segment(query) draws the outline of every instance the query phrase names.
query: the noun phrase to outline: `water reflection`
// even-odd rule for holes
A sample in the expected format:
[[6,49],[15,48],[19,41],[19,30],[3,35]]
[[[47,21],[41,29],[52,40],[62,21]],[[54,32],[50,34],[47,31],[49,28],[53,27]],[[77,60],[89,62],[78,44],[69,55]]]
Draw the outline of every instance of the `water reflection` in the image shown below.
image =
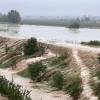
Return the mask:
[[19,33],[20,25],[16,24],[7,24],[7,28],[10,35],[15,35]]
[[26,39],[32,37],[37,37],[35,38],[40,39],[44,41],[60,41],[58,42],[63,41],[68,41],[77,43],[78,42],[85,41],[96,40],[100,40],[100,30],[98,29],[91,29],[85,28],[75,29],[71,29],[63,27],[45,26],[28,25],[24,25],[8,24],[0,24],[0,28],[1,30],[5,29],[7,31],[0,31],[0,36],[12,37],[17,38],[24,38]]
[[69,30],[70,32],[76,34],[74,33],[79,34],[80,32],[80,30],[79,29],[75,29],[69,28]]

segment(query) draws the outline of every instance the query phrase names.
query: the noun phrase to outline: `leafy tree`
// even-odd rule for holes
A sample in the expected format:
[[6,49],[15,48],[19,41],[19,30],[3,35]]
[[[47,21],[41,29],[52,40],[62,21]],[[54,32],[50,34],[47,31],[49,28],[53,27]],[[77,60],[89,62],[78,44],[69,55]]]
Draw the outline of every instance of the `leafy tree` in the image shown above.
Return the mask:
[[29,72],[31,79],[37,81],[35,82],[40,82],[43,78],[44,75],[46,71],[46,66],[42,64],[44,63],[41,62],[35,62],[37,63],[30,64],[28,69],[29,71]]
[[21,19],[19,12],[16,11],[16,10],[12,10],[9,12],[8,13],[7,18],[8,16],[8,21],[12,23],[18,23],[22,20]]
[[62,90],[64,85],[64,77],[62,73],[60,71],[56,71],[52,78],[53,78],[53,86],[59,89],[60,90]]
[[24,45],[24,55],[31,55],[35,53],[37,51],[38,51],[37,41],[36,38],[32,38],[28,40]]
[[76,28],[76,29],[80,27],[79,23],[75,22],[68,27],[70,28]]

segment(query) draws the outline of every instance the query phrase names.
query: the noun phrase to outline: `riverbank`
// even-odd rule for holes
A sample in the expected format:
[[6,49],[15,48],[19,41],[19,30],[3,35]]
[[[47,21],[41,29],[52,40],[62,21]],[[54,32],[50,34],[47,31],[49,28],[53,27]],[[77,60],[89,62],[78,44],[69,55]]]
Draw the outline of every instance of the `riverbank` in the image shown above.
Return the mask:
[[[71,58],[71,61],[69,67],[61,68],[62,71],[67,78],[68,73],[69,75],[73,75],[77,73],[78,76],[81,76],[82,82],[83,91],[81,96],[79,100],[97,100],[97,96],[96,98],[91,87],[89,83],[91,78],[90,69],[89,71],[88,65],[85,65],[83,57],[82,59],[79,54],[80,54],[80,51],[87,51],[92,53],[92,54],[96,52],[96,53],[100,53],[100,48],[97,48],[85,46],[79,45],[77,44],[65,43],[49,42],[48,44],[46,43],[38,42],[38,43],[43,45],[45,48],[51,50],[46,55],[36,58],[31,58],[22,60],[22,62],[20,61],[17,63],[18,69],[13,70],[8,68],[4,69],[0,69],[1,74],[5,76],[5,77],[11,81],[12,79],[12,73],[14,76],[14,82],[18,84],[24,86],[22,87],[29,89],[27,90],[32,90],[31,94],[32,100],[38,100],[42,99],[43,100],[67,100],[71,100],[70,96],[62,91],[56,91],[50,92],[46,85],[46,89],[41,89],[43,88],[35,89],[31,87],[33,87],[33,83],[29,83],[32,81],[28,78],[25,78],[21,76],[17,75],[17,71],[18,72],[22,71],[28,67],[26,65],[33,62],[38,62],[36,61],[47,59],[49,57],[51,58],[55,56],[59,56],[59,54],[65,53],[69,53]],[[12,47],[13,44],[15,49],[17,43],[17,45],[27,40],[23,39],[19,39],[7,38],[0,37],[3,43],[7,43]],[[85,60],[89,61],[87,56],[87,59]],[[83,53],[80,55],[84,55],[84,53]],[[19,67],[20,65],[21,67],[21,68]],[[85,76],[85,80],[84,78]],[[51,67],[50,68],[51,70]],[[43,84],[42,85],[43,87]]]

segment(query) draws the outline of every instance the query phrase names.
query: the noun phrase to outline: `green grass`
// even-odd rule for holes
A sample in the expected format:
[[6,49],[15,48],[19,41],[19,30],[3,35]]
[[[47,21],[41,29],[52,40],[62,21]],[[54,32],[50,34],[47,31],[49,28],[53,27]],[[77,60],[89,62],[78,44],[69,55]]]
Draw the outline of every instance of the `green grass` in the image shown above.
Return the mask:
[[3,69],[8,67],[7,64],[0,64],[0,68],[2,68]]
[[73,99],[77,100],[77,98],[78,100],[81,94],[83,89],[81,85],[82,83],[82,81],[80,77],[76,76],[70,76],[67,80],[66,84],[65,89],[66,92],[73,97]]
[[12,82],[11,82],[4,77],[2,76],[0,76],[0,93],[4,94],[5,95],[10,99],[8,100],[32,100],[29,95],[30,93],[30,91],[25,90],[27,89],[23,90],[23,88],[19,85],[15,84]]
[[68,55],[67,54],[63,55],[65,54],[61,55],[53,60],[52,60],[50,65],[53,66],[54,65],[58,65],[62,63],[63,61],[65,64],[64,60],[68,58]]
[[28,69],[26,69],[22,71],[17,73],[19,75],[25,78],[30,78],[30,73],[29,75]]
[[57,89],[62,90],[64,86],[64,76],[60,71],[56,71],[54,74],[53,76],[52,74],[52,86],[56,87]]

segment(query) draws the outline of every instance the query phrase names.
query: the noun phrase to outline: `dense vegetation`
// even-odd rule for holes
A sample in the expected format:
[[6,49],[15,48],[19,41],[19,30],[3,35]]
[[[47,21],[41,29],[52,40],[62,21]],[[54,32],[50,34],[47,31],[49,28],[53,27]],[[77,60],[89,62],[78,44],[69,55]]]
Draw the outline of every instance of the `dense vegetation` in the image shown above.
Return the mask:
[[13,83],[14,82],[10,82],[2,76],[0,76],[0,93],[1,93],[8,97],[9,99],[10,100],[31,100],[30,95],[29,97],[30,92],[26,90],[22,90],[22,87]]
[[42,80],[43,80],[46,70],[47,67],[41,62],[38,62],[30,64],[28,68],[30,76],[33,81],[40,82]]
[[69,28],[78,29],[80,27],[79,23],[76,22],[72,23],[69,27]]
[[64,61],[67,59],[68,55],[67,53],[63,54],[62,54],[58,57],[52,60],[51,65],[51,66],[55,65],[59,65],[59,66],[63,65],[67,66],[68,65],[67,61]]
[[[59,26],[68,27],[74,23],[76,22],[79,23],[81,28],[100,28],[100,17],[99,19],[93,18],[92,19],[87,17],[77,18],[66,18],[68,17],[64,18],[60,18],[54,17],[55,18],[50,17],[52,18],[45,17],[41,17],[37,18],[38,17],[34,18],[35,17],[31,18],[21,18],[21,22],[19,23],[23,24],[36,25],[40,25],[55,26]],[[6,22],[10,22],[8,20],[7,14],[1,14],[0,12],[0,22],[4,22],[2,23]]]
[[97,99],[100,100],[100,82],[94,82],[92,79],[91,84],[91,86],[94,91],[95,95],[99,98]]
[[38,51],[37,40],[36,38],[30,38],[32,39],[28,39],[26,43],[24,45],[24,55],[28,56],[33,54]]
[[81,44],[94,46],[100,46],[100,41],[91,41],[87,42],[81,42]]
[[52,85],[57,88],[57,89],[62,90],[64,86],[64,76],[63,75],[60,71],[56,71],[52,77],[53,81]]
[[68,83],[66,83],[66,87],[65,88],[66,92],[72,96],[73,98],[73,99],[77,100],[80,96],[83,89],[81,85],[82,83],[81,78],[80,78],[76,76],[71,76],[70,78],[69,76]]
[[21,17],[18,11],[14,10],[12,10],[8,12],[8,14],[1,15],[0,18],[0,22],[6,22],[15,23],[19,23],[21,21]]
[[8,12],[7,19],[8,17],[8,22],[14,23],[18,23],[22,20],[21,19],[19,12],[18,12],[15,10],[10,10],[12,11]]
[[100,28],[100,19],[97,20],[92,18],[93,19],[86,18],[84,17],[80,18],[76,18],[70,19],[72,18],[68,19],[70,18],[53,18],[49,19],[45,17],[44,18],[40,17],[41,18],[35,18],[29,19],[27,18],[22,20],[21,23],[23,24],[36,25],[40,25],[55,26],[59,26],[68,27],[75,22],[79,23],[81,28]]

